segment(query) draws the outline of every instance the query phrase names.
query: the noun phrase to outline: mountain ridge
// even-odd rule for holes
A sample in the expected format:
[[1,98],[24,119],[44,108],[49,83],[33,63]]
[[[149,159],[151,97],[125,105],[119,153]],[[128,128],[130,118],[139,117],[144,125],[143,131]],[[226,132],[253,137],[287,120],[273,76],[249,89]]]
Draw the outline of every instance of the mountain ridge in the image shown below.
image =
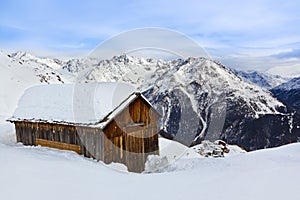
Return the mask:
[[250,71],[242,71],[234,70],[235,74],[241,77],[245,80],[255,84],[259,86],[268,90],[269,90],[273,88],[290,80],[290,78],[284,77],[277,75],[273,75],[266,72]]

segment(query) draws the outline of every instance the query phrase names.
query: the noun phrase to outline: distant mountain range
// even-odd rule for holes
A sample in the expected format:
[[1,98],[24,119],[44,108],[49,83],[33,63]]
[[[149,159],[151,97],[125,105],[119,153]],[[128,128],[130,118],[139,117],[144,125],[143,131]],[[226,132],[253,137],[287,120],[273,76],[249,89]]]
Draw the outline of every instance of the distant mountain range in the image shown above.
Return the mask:
[[[231,144],[238,144],[248,150],[252,150],[282,145],[287,143],[299,141],[298,114],[295,110],[299,104],[297,96],[289,99],[293,102],[282,99],[276,89],[288,84],[289,79],[258,72],[244,72],[232,70],[214,61],[203,58],[189,58],[185,60],[180,59],[166,62],[162,60],[140,58],[123,55],[114,57],[108,60],[99,60],[91,58],[85,59],[76,59],[65,61],[49,58],[39,58],[23,52],[8,54],[1,52],[0,57],[1,68],[6,72],[0,75],[6,77],[9,88],[20,88],[16,91],[6,90],[0,94],[11,98],[10,103],[5,102],[9,109],[0,107],[1,115],[10,115],[22,90],[31,85],[38,84],[74,82],[113,81],[125,82],[133,85],[147,97],[162,114],[160,125],[162,135],[168,136],[187,145],[195,145],[205,139],[214,140],[221,139]],[[20,70],[26,71],[26,75],[20,77]]]
[[287,105],[290,109],[294,110],[295,114],[294,121],[294,127],[293,127],[295,134],[300,135],[300,109],[300,77],[296,78],[295,78],[272,89],[271,92],[281,101]]
[[276,87],[271,90],[271,91],[276,97],[287,105],[295,109],[300,111],[300,77],[292,79],[291,80]]
[[265,73],[256,71],[239,71],[235,70],[233,71],[237,74],[236,75],[241,77],[246,81],[253,83],[261,87],[269,90],[286,82],[290,80],[292,78],[282,77],[278,75],[273,75],[266,72]]

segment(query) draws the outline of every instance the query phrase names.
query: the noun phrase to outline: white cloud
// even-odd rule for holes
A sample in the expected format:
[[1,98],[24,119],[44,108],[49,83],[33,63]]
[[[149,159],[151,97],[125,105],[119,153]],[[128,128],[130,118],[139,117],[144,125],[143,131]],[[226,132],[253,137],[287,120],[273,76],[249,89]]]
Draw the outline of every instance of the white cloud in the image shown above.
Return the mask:
[[284,64],[284,65],[277,66],[270,68],[267,72],[271,74],[280,75],[286,77],[299,77],[300,75],[300,66],[299,61],[298,59],[298,63],[296,63],[288,65]]

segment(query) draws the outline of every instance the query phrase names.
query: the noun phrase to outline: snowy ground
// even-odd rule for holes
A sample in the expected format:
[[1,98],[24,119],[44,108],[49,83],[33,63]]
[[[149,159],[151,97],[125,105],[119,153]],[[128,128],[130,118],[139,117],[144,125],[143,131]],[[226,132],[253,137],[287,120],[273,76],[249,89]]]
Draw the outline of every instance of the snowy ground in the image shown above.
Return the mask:
[[[15,143],[14,135],[10,133],[12,127],[1,127],[0,142],[0,198],[5,200],[22,199],[41,199],[45,200],[62,199],[142,199],[215,199],[230,200],[234,199],[253,200],[279,199],[300,200],[300,172],[300,144],[292,144],[278,148],[240,154],[224,158],[203,158],[188,154],[170,165],[160,173],[138,174],[115,170],[100,163],[83,157],[71,152],[39,147],[28,147]],[[176,143],[172,148],[166,141],[161,143],[164,154],[170,155],[166,149],[178,148],[180,153],[183,147]]]

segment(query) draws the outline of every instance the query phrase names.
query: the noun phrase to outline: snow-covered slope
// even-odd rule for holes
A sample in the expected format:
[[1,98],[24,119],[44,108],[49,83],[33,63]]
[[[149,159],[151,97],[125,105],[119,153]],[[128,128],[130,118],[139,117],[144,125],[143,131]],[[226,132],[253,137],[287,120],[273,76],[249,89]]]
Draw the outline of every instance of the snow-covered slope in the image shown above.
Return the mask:
[[34,56],[28,53],[19,51],[19,52],[12,53],[8,55],[9,57],[18,61],[22,63],[27,63],[31,62],[32,65],[34,63],[46,66],[53,69],[60,69],[64,62],[58,59],[52,58],[42,58]]
[[198,152],[193,149],[186,146],[182,144],[175,141],[170,140],[163,138],[159,138],[159,142],[160,154],[161,157],[167,157],[169,163],[172,163],[179,159],[199,158],[202,157]]
[[54,67],[57,68],[59,64],[59,61],[52,60],[48,59],[39,59],[35,57],[25,53],[20,53],[10,54],[0,51],[0,109],[1,123],[3,123],[4,118],[7,118],[12,115],[16,107],[17,103],[23,92],[27,88],[33,85],[38,85],[48,83],[61,83],[68,81],[64,79],[64,75],[55,70]]
[[[253,200],[263,200],[267,199],[278,200],[284,199],[299,200],[299,183],[300,176],[299,172],[300,160],[299,154],[300,144],[292,144],[279,148],[247,153],[221,159],[207,158],[186,158],[177,160],[159,173],[137,174],[115,170],[101,163],[83,157],[71,152],[39,147],[29,147],[18,144],[8,143],[4,144],[0,141],[0,181],[1,199],[8,199],[13,200],[26,199],[37,200],[35,199],[51,200],[69,199],[78,200],[87,199],[91,200],[100,198],[107,199],[136,199],[142,196],[144,200],[163,199],[194,199],[199,197],[212,200],[230,200],[234,199]],[[148,195],[151,188],[156,189]]]
[[279,85],[288,81],[289,81],[289,78],[285,78],[278,75],[274,75],[266,73],[255,71],[235,71],[236,74],[241,77],[245,80],[255,84],[261,87],[269,90]]
[[[42,83],[57,83],[72,82],[73,80],[74,79],[68,80],[68,74],[64,71],[60,69],[66,64],[65,62],[58,59],[52,58],[39,58],[25,52],[17,52],[15,53],[8,54],[3,53],[3,57],[1,57],[1,64],[9,66],[20,67],[20,66],[29,70],[33,71],[34,75],[40,79],[38,80]],[[10,64],[7,63],[9,62]]]

